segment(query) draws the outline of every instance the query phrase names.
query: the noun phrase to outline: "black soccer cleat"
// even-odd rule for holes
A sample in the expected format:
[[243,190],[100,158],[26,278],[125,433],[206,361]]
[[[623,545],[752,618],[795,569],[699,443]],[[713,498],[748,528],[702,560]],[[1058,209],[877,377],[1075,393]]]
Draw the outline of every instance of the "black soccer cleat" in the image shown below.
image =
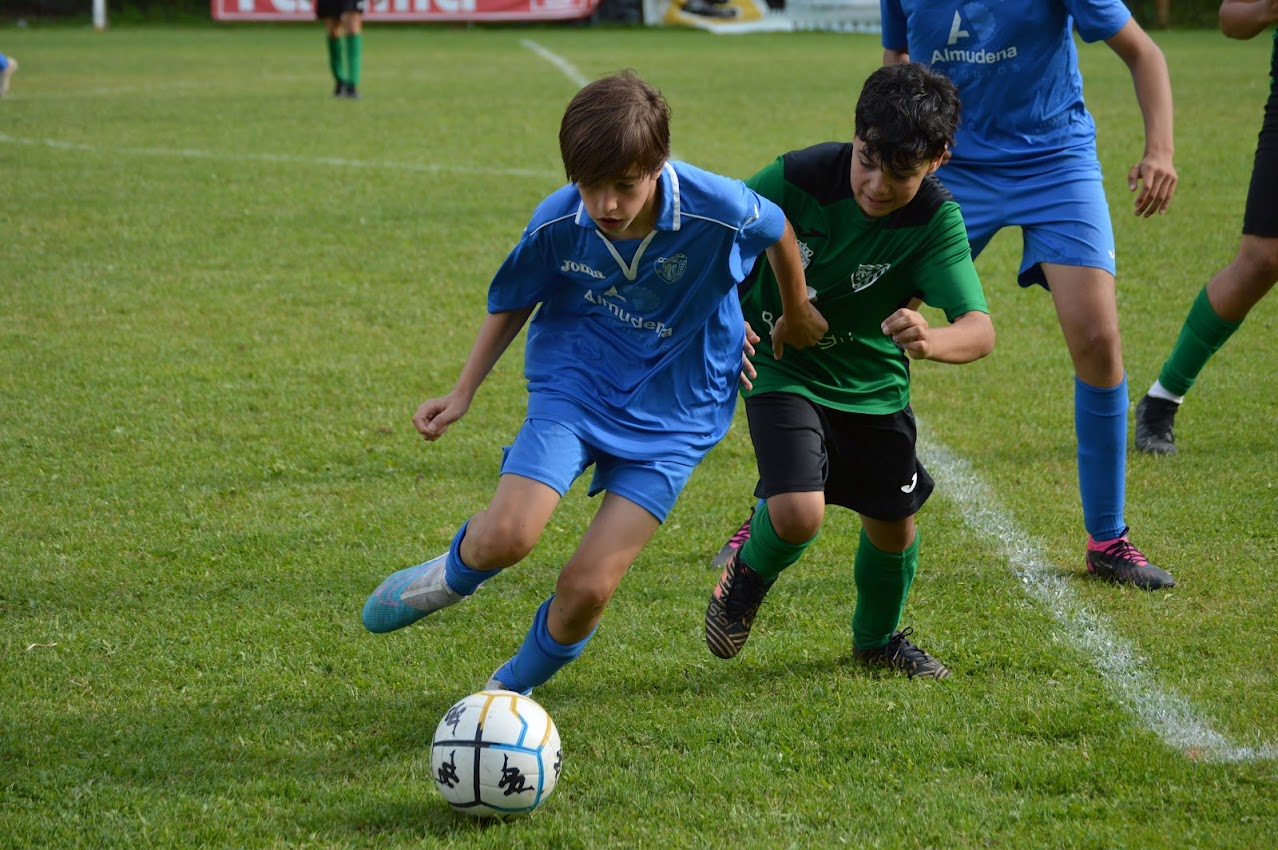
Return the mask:
[[949,669],[944,665],[907,639],[913,632],[912,627],[904,630],[894,632],[885,646],[877,649],[865,650],[853,646],[853,655],[854,659],[868,666],[880,666],[905,672],[911,679],[918,678],[945,679],[950,675]]
[[1089,535],[1086,563],[1089,573],[1101,579],[1120,584],[1127,584],[1146,590],[1153,590],[1174,587],[1175,581],[1169,572],[1149,562],[1146,558],[1128,539],[1126,527],[1121,536],[1112,541],[1105,548],[1093,548],[1097,545]]
[[359,94],[356,86],[352,83],[344,83],[342,86],[341,96],[348,99],[359,99]]
[[1177,453],[1173,431],[1174,419],[1180,405],[1175,402],[1153,397],[1146,394],[1136,406],[1135,445],[1139,450],[1150,453],[1164,455]]
[[761,603],[774,582],[768,582],[740,559],[740,553],[736,550],[725,567],[708,604],[705,619],[705,635],[708,648],[715,656],[726,659],[734,657],[744,647]]

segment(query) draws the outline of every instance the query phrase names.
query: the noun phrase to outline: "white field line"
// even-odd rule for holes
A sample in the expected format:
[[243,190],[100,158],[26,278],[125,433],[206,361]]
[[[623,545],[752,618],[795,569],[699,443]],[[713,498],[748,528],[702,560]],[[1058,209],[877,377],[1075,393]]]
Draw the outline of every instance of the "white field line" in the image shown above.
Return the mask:
[[584,86],[590,81],[576,67],[563,58],[542,46],[536,42],[528,39],[522,39],[521,44],[542,58],[559,68],[569,80],[576,84],[579,88]]
[[[21,94],[30,99],[48,100],[61,99],[79,99],[132,94],[157,95],[170,92],[181,95],[192,90],[202,93],[208,91],[214,83],[212,78],[158,81],[84,89],[31,93],[26,88]],[[313,74],[263,74],[258,80],[273,82],[293,82],[311,84],[317,76]]]
[[116,147],[68,142],[50,139],[33,139],[12,136],[0,131],[0,143],[45,147],[62,150],[139,156],[180,158],[235,162],[262,162],[314,166],[395,170],[431,174],[450,174],[519,177],[542,179],[561,179],[562,175],[557,171],[532,169],[477,167],[431,163],[416,163],[385,160],[366,160],[332,157],[216,151],[190,148],[184,149],[144,147]]
[[1244,748],[1233,745],[1198,715],[1186,699],[1159,686],[1143,657],[1124,639],[1113,631],[1104,618],[1088,610],[1053,567],[1033,540],[1018,528],[1011,514],[1001,504],[996,493],[975,472],[969,463],[927,434],[920,423],[919,453],[944,496],[960,507],[965,522],[976,534],[996,540],[1025,593],[1044,606],[1060,625],[1064,638],[1093,663],[1116,698],[1169,746],[1198,761],[1231,762],[1278,758],[1278,748],[1269,743]]
[[[420,163],[263,153],[229,152],[189,148],[183,149],[145,147],[117,147],[69,142],[52,139],[35,139],[12,136],[0,131],[0,144],[27,145],[74,151],[156,157],[166,157],[236,162],[259,162],[393,170],[433,174],[466,174],[553,179],[562,177],[558,171],[531,169],[507,169],[426,163]],[[524,38],[522,45],[557,67],[571,81],[579,87],[590,82],[573,64],[533,41]],[[90,92],[67,93],[73,96],[131,91],[135,88],[101,89]],[[195,83],[175,82],[167,85],[159,84],[148,88],[170,87],[175,88],[194,87]]]

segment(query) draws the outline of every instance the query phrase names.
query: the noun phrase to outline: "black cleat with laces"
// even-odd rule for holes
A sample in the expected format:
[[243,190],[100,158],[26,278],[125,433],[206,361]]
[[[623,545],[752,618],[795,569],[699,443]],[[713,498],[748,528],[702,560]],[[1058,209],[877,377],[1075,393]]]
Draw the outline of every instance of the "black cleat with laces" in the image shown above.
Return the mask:
[[1135,444],[1138,449],[1145,452],[1164,455],[1177,453],[1173,432],[1174,418],[1180,406],[1177,402],[1156,398],[1146,394],[1136,406]]
[[868,666],[880,666],[903,671],[911,678],[944,679],[951,674],[947,667],[907,639],[913,632],[912,627],[892,633],[886,646],[877,649],[865,650],[853,646],[853,658]]
[[1104,580],[1121,584],[1129,584],[1148,591],[1173,587],[1176,583],[1169,572],[1149,562],[1146,558],[1127,538],[1128,529],[1124,528],[1120,537],[1100,545],[1089,536],[1086,557],[1086,565],[1089,573]]
[[760,605],[774,582],[769,582],[741,561],[739,550],[734,552],[726,565],[709,602],[705,618],[705,634],[707,645],[712,653],[721,658],[732,658],[744,647]]

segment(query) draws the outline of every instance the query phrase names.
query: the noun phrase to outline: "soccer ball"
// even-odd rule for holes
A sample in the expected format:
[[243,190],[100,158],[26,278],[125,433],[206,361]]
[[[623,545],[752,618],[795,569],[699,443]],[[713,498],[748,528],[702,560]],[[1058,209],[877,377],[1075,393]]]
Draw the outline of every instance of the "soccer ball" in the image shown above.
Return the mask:
[[563,761],[559,733],[549,714],[530,697],[503,690],[487,690],[469,695],[452,706],[438,724],[431,744],[431,768],[437,785],[447,802],[456,810],[475,817],[503,817],[528,813],[545,801],[556,786]]

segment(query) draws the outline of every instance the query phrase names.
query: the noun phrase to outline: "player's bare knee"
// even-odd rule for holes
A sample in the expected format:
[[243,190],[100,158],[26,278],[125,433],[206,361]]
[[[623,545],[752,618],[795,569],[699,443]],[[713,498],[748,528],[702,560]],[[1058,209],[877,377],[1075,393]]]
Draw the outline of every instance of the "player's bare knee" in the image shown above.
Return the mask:
[[557,583],[555,603],[564,622],[572,626],[580,626],[597,621],[606,608],[616,587],[591,575],[568,575],[561,573]]
[[820,530],[823,520],[824,510],[807,507],[800,507],[773,511],[770,505],[769,515],[774,531],[781,540],[792,545],[800,545],[813,539]]
[[509,566],[520,561],[529,554],[538,541],[539,532],[516,518],[495,516],[490,511],[472,519],[463,544],[466,550],[464,557],[468,564],[477,569],[491,569]]
[[1267,292],[1278,279],[1278,238],[1246,240],[1237,261],[1242,268],[1242,277],[1253,288],[1262,288]]

